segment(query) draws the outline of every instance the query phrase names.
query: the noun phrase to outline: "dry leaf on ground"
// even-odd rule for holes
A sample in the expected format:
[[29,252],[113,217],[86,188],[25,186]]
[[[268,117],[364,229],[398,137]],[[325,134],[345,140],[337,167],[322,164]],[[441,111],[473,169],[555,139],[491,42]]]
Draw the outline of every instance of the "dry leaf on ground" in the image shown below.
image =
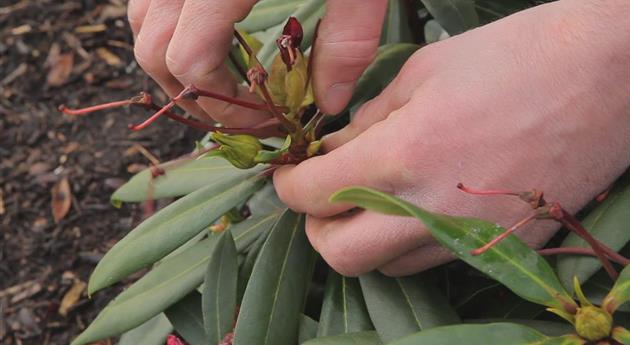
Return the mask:
[[52,197],[52,211],[55,222],[57,223],[63,218],[67,215],[71,207],[72,199],[70,185],[67,178],[65,177],[56,183],[53,187],[51,191]]
[[60,304],[58,311],[61,316],[66,316],[68,312],[80,299],[82,294],[85,289],[87,284],[81,280],[77,279],[72,286],[64,296]]

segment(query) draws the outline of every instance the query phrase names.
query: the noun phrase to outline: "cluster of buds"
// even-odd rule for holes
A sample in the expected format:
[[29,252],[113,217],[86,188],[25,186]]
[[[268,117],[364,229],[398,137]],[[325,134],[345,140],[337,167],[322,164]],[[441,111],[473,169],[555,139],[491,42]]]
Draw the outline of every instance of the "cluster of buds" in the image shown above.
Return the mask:
[[[212,138],[219,145],[208,154],[224,157],[236,167],[246,169],[261,163],[281,164],[296,163],[318,153],[320,143],[318,139],[325,115],[317,111],[310,118],[309,123],[303,124],[301,120],[307,113],[314,110],[309,106],[315,102],[310,83],[310,61],[299,49],[303,39],[303,30],[296,18],[292,17],[287,22],[280,37],[276,41],[279,51],[271,66],[271,73],[267,72],[256,56],[261,44],[246,34],[235,31],[234,34],[241,46],[244,60],[248,62],[245,70],[233,56],[229,56],[243,78],[249,85],[250,92],[255,92],[263,99],[264,103],[254,103],[219,94],[212,91],[199,89],[193,85],[187,87],[165,105],[161,107],[155,104],[149,94],[144,92],[138,96],[127,100],[113,102],[81,109],[71,109],[61,106],[59,110],[68,115],[85,115],[96,111],[124,106],[134,106],[154,111],[152,115],[141,123],[128,125],[131,130],[142,130],[160,118],[165,117],[194,128],[213,133]],[[200,97],[208,97],[251,109],[268,111],[273,115],[272,119],[252,128],[234,128],[213,125],[187,118],[172,111],[178,102],[184,100],[195,100]],[[285,143],[280,149],[266,150],[259,140],[270,137],[286,137]]]

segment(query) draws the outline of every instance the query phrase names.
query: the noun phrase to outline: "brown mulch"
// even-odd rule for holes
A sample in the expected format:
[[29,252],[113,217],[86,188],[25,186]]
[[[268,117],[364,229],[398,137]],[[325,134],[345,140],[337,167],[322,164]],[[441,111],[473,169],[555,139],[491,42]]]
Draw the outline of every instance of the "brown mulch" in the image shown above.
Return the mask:
[[[132,40],[125,16],[125,1],[34,0],[0,1],[0,344],[65,345],[89,324],[103,306],[122,288],[122,284],[87,298],[83,287],[96,263],[108,249],[143,217],[142,207],[128,204],[117,210],[109,202],[109,195],[135,172],[150,163],[142,151],[146,150],[161,160],[174,158],[190,150],[193,142],[200,134],[164,120],[140,132],[130,132],[126,125],[139,122],[148,115],[135,110],[106,111],[79,118],[60,114],[56,108],[61,104],[72,106],[97,104],[106,101],[129,98],[147,87],[162,103],[165,99],[133,61]],[[53,216],[53,205],[60,220],[56,222]],[[55,202],[51,193],[54,188],[57,192]],[[66,180],[69,188],[63,189]]]

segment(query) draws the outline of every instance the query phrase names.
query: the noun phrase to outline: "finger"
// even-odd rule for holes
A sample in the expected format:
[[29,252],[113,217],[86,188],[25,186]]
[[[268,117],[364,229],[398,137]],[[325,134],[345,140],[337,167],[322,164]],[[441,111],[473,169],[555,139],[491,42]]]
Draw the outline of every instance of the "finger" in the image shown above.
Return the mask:
[[314,60],[314,87],[319,106],[325,113],[336,114],[343,110],[350,98],[354,89],[356,81],[365,69],[374,59],[379,44],[382,25],[387,5],[387,0],[328,0],[327,5],[327,10],[320,27]]
[[[352,186],[367,186],[394,193],[389,183],[389,179],[396,173],[394,164],[390,164],[395,158],[396,152],[385,155],[381,138],[386,138],[387,134],[378,131],[384,131],[383,126],[375,125],[362,136],[335,150],[321,156],[314,157],[302,162],[296,166],[283,166],[274,173],[274,183],[281,200],[294,210],[319,217],[327,217],[352,208],[351,204],[329,203],[328,199],[335,192],[342,188]],[[378,158],[379,164],[373,164]]]
[[446,263],[455,259],[455,257],[445,248],[435,242],[430,243],[414,249],[399,257],[394,259],[387,263],[379,267],[379,271],[387,276],[396,277],[412,275]]
[[[148,8],[141,25],[134,47],[134,51],[136,59],[141,68],[155,80],[160,86],[171,98],[179,94],[183,87],[169,72],[165,62],[166,51],[176,25],[184,0],[151,0]],[[209,118],[205,113],[195,102],[188,101],[177,103],[198,118],[204,120],[209,120]]]
[[[234,23],[243,18],[249,11],[256,1],[250,0],[228,1],[187,0],[184,5],[176,28],[166,54],[166,63],[170,72],[184,85],[192,84],[201,89],[207,89],[231,97],[235,97],[254,102],[262,103],[255,94],[250,94],[244,87],[236,85],[236,80],[224,63],[233,39]],[[229,126],[238,127],[252,126],[262,122],[271,116],[265,111],[253,110],[233,105],[222,101],[206,98],[200,98],[197,103],[216,120]]]
[[353,215],[333,218],[323,218],[307,217],[306,232],[309,240],[330,266],[338,272],[347,276],[356,276],[372,270],[385,264],[392,260],[401,253],[407,252],[430,241],[431,237],[414,218],[410,218],[385,215],[362,211]]
[[143,22],[148,10],[151,0],[130,0],[128,4],[127,13],[129,23],[133,33],[135,39],[140,31]]

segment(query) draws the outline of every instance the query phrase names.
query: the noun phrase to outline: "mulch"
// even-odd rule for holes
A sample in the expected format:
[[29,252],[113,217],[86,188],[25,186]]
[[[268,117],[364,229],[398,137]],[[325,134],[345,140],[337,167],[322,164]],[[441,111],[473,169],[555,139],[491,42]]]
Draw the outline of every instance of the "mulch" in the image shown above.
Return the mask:
[[[128,123],[138,123],[147,116],[136,109],[99,112],[85,117],[74,117],[60,114],[57,108],[60,104],[83,106],[128,98],[147,88],[162,104],[166,99],[133,61],[132,38],[125,17],[125,1],[24,0],[16,1],[0,0],[0,344],[67,345],[133,277],[115,287],[87,298],[84,287],[95,265],[105,252],[143,217],[142,207],[128,204],[117,210],[109,202],[109,195],[135,172],[147,166],[151,155],[162,161],[182,155],[192,149],[192,142],[201,134],[163,120],[140,132],[127,130]],[[70,188],[52,198],[51,190],[61,187],[66,180]],[[53,216],[53,205],[62,217],[56,220]],[[110,345],[113,339],[101,343]],[[66,214],[64,206],[71,206]]]

